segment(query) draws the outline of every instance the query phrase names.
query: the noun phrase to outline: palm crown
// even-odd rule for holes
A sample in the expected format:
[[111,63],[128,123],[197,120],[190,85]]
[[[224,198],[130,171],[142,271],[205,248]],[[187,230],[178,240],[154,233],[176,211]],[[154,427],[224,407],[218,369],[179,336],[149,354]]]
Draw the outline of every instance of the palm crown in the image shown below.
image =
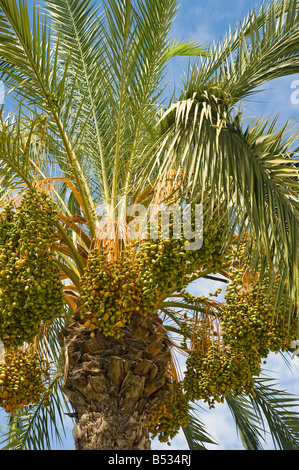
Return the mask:
[[[298,72],[299,4],[293,0],[273,1],[270,6],[251,13],[221,43],[208,49],[190,41],[171,40],[170,32],[177,6],[176,0],[110,0],[94,5],[88,0],[46,0],[43,7],[48,16],[35,7],[32,18],[24,1],[0,0],[0,34],[1,76],[19,111],[1,118],[1,196],[5,208],[2,224],[1,246],[5,246],[10,235],[12,251],[22,260],[13,259],[12,268],[21,271],[29,258],[35,270],[46,272],[48,259],[39,265],[50,250],[53,266],[36,294],[33,274],[26,278],[28,287],[40,300],[30,337],[22,337],[23,326],[14,330],[3,309],[2,338],[7,345],[19,347],[26,339],[59,364],[57,332],[72,319],[93,337],[102,332],[106,338],[121,339],[126,324],[142,311],[154,323],[156,339],[162,317],[168,334],[179,335],[180,340],[168,335],[157,355],[166,354],[162,367],[168,378],[166,392],[175,397],[172,410],[159,410],[150,419],[151,433],[167,438],[182,425],[190,447],[202,448],[210,439],[186,402],[206,399],[210,405],[226,399],[234,414],[246,448],[259,448],[258,417],[252,410],[262,411],[270,422],[275,442],[282,448],[298,447],[298,426],[293,424],[291,411],[285,418],[282,410],[286,402],[259,378],[261,358],[271,350],[286,350],[297,336],[294,330],[298,300],[298,163],[296,159],[297,132],[288,124],[278,129],[276,120],[258,118],[246,124],[237,105],[266,81]],[[133,240],[126,234],[121,240],[102,237],[104,233],[128,226],[139,210],[157,209],[162,202],[179,206],[202,204],[204,209],[203,246],[201,250],[184,252],[185,240],[181,239],[170,249],[158,230],[155,241]],[[11,445],[48,446],[48,438],[37,431],[45,421],[55,429],[56,421],[49,409],[62,406],[58,389],[61,378],[58,373],[52,381],[49,407],[38,406],[30,413],[26,402],[24,415],[22,409],[8,408],[13,416],[7,439]],[[180,93],[166,102],[163,85],[169,59],[178,55],[198,56],[182,83]],[[225,305],[213,298],[191,296],[187,288],[193,280],[211,276],[230,284]],[[170,347],[187,354],[187,374],[184,383],[167,353]],[[226,362],[245,374],[233,373],[224,384],[216,384]],[[154,395],[165,388],[163,381],[149,392],[152,383],[150,374],[142,392]],[[33,258],[28,248],[28,232],[34,247],[37,234],[42,238]],[[33,228],[28,211],[41,211],[41,217]],[[124,380],[116,372],[120,366],[116,360],[109,370],[115,380]],[[212,355],[214,367],[203,369],[200,365]],[[64,390],[76,408],[64,376]],[[250,351],[252,362],[244,361],[244,351]],[[190,416],[177,416],[175,410],[180,408]],[[8,255],[3,248],[4,273]],[[6,300],[10,295],[4,285],[2,294]],[[45,286],[47,276],[54,280],[50,287]],[[41,200],[38,195],[45,193],[52,199]],[[131,214],[124,211],[128,206],[136,208]],[[56,293],[44,304],[50,291]],[[63,348],[72,348],[66,339]],[[179,385],[173,395],[170,387]],[[264,304],[267,288],[271,291]],[[274,321],[276,310],[280,321]],[[257,317],[262,308],[264,317]]]

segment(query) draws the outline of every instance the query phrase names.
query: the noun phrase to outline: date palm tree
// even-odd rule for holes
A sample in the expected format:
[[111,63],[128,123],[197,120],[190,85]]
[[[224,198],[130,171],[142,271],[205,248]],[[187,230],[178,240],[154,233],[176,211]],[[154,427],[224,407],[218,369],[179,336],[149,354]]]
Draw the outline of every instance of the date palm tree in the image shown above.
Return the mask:
[[[150,435],[167,443],[182,428],[191,449],[202,449],[212,441],[197,413],[202,400],[212,408],[216,402],[228,402],[246,449],[262,449],[263,430],[269,424],[275,446],[282,449],[299,448],[298,414],[291,408],[298,403],[261,376],[261,361],[272,351],[288,351],[297,339],[298,273],[298,188],[297,131],[289,122],[281,129],[273,119],[259,117],[250,122],[243,118],[241,102],[268,81],[299,72],[299,1],[277,0],[244,18],[221,42],[208,49],[189,41],[173,40],[170,33],[177,6],[176,0],[108,0],[93,3],[89,0],[46,0],[30,12],[25,1],[0,0],[0,74],[14,109],[8,116],[2,108],[0,142],[1,185],[0,258],[1,339],[5,347],[5,359],[0,369],[0,403],[9,414],[9,425],[2,441],[6,448],[49,448],[51,431],[60,437],[57,424],[66,410],[74,420],[75,449],[150,449]],[[194,57],[177,94],[165,98],[165,76],[169,59],[179,55]],[[193,296],[191,288],[203,279],[213,280],[222,287],[214,294]],[[175,232],[190,221],[188,234]],[[177,353],[184,357],[184,371],[180,370]],[[224,286],[225,299],[216,298]],[[168,217],[164,227],[161,214]]]

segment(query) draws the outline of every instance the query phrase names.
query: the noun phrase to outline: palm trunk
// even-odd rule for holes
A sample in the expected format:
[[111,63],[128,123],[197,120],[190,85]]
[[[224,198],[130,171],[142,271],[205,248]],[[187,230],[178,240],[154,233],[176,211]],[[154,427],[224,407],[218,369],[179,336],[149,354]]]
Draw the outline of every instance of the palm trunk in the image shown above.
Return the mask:
[[60,335],[61,351],[65,366],[65,371],[62,389],[68,398],[75,411],[76,423],[73,433],[76,450],[148,450],[151,446],[147,425],[147,421],[153,407],[161,401],[167,381],[167,369],[170,359],[169,343],[166,332],[157,315],[145,318],[136,314],[128,325],[123,328],[119,339],[106,337],[99,332],[91,339],[89,330],[77,322],[73,322],[69,327],[64,329]]

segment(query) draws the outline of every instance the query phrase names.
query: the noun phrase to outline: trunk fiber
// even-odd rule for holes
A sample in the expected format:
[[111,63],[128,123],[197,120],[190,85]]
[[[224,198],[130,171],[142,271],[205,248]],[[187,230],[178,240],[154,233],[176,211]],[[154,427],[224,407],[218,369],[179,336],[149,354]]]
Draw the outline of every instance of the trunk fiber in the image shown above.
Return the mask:
[[147,420],[154,406],[162,400],[165,388],[169,380],[167,372],[171,356],[166,331],[157,315],[145,318],[136,313],[128,326],[123,327],[119,339],[106,337],[98,331],[92,339],[90,331],[78,322],[74,321],[68,328],[64,328],[60,335],[61,353],[65,366],[62,390],[68,398],[74,410],[76,422],[73,432],[76,450],[148,450],[151,446],[147,424]]

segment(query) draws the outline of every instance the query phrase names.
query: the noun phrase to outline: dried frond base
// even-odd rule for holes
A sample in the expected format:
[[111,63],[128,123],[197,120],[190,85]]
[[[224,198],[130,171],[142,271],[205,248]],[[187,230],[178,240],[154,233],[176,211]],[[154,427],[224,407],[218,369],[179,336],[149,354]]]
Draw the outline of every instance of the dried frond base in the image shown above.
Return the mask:
[[167,333],[156,314],[145,318],[141,315],[135,314],[128,325],[121,329],[120,338],[105,337],[99,330],[93,338],[87,329],[79,323],[73,323],[59,335],[62,348],[61,353],[65,363],[65,374],[62,388],[76,412],[76,423],[74,434],[76,449],[93,449],[110,450],[117,449],[138,450],[150,448],[149,432],[147,426],[148,418],[155,405],[161,401],[170,382],[169,363],[171,358]]

